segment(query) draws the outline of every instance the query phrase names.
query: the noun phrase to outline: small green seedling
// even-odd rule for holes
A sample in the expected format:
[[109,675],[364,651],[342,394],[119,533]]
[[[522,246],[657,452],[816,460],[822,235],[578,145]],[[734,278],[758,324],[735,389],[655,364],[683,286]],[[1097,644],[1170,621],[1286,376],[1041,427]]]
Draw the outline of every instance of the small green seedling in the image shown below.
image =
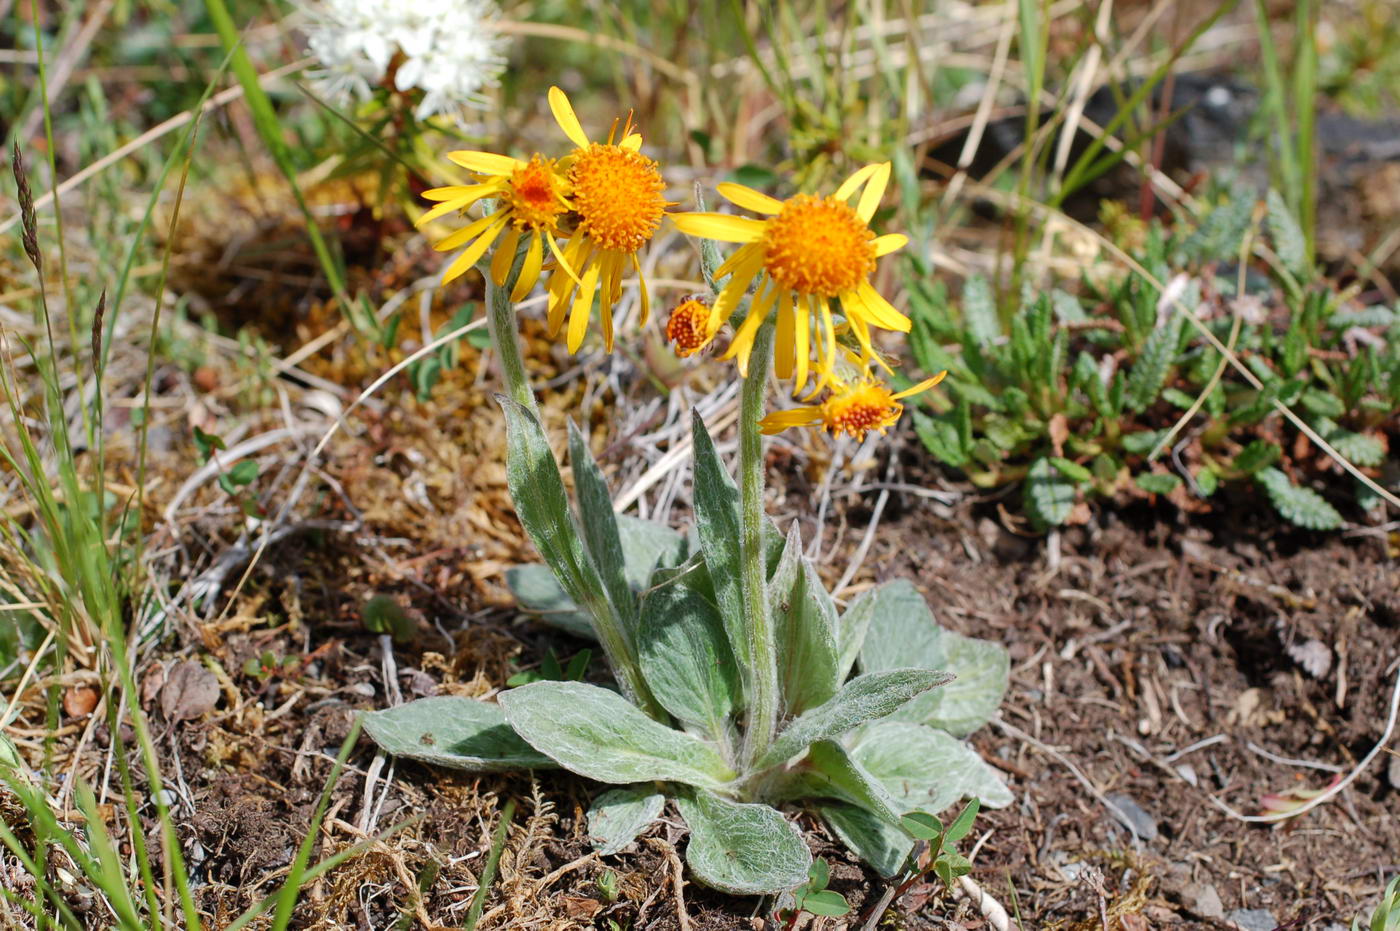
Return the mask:
[[396,600],[387,595],[375,595],[366,602],[362,610],[362,621],[366,630],[372,633],[391,636],[395,644],[411,643],[415,632],[415,626],[402,607]]
[[610,904],[616,902],[620,895],[620,887],[617,873],[611,869],[605,869],[596,881],[598,892],[603,901]]
[[554,650],[550,649],[537,670],[523,670],[512,675],[507,681],[507,685],[513,688],[541,681],[582,681],[591,661],[592,651],[585,648],[572,657],[566,667],[562,667]]
[[244,663],[242,669],[245,675],[262,680],[269,679],[274,676],[292,671],[301,664],[301,660],[294,656],[287,656],[280,659],[269,650],[265,650],[257,657],[250,657]]
[[[245,515],[255,518],[265,517],[263,508],[254,496],[244,490],[258,478],[259,470],[257,462],[251,459],[244,459],[234,464],[231,468],[221,471],[217,479],[219,487],[236,500]],[[218,465],[217,452],[227,450],[225,442],[218,435],[210,434],[195,426],[193,430],[193,439],[199,454],[201,463],[206,464],[212,460]]]
[[794,907],[780,911],[779,918],[786,920],[785,931],[792,931],[802,913],[827,917],[840,917],[850,913],[850,906],[842,894],[827,888],[830,877],[830,868],[825,860],[815,859],[809,871],[807,881],[793,890]]
[[1400,931],[1400,876],[1395,876],[1387,886],[1380,902],[1372,914],[1369,924],[1362,926],[1359,917],[1353,919],[1350,931]]
[[[938,818],[925,812],[912,812],[903,818],[905,828],[912,836],[928,843],[928,865],[919,870],[916,864],[911,864],[915,869],[913,881],[931,870],[950,888],[956,879],[971,872],[971,863],[952,847],[970,831],[980,806],[979,800],[975,798],[969,801],[946,830]],[[911,880],[906,880],[906,886],[911,884]]]

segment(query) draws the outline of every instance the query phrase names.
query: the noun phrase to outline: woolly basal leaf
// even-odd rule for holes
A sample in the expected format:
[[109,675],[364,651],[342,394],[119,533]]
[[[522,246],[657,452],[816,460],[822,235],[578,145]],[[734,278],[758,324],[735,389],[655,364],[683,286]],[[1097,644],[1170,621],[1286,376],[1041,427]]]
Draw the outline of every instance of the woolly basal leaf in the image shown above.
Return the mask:
[[649,785],[625,787],[606,791],[595,798],[587,814],[588,833],[595,850],[602,855],[613,855],[627,846],[660,816],[666,798]]
[[553,768],[557,765],[552,759],[537,752],[510,728],[500,705],[463,697],[440,696],[420,699],[409,703],[363,714],[364,731],[386,752],[392,755],[445,767],[478,772],[494,772],[526,769]]
[[906,811],[887,790],[885,785],[850,755],[842,745],[833,741],[820,741],[812,745],[804,765],[812,770],[813,788],[826,787],[819,794],[837,798],[857,804],[894,826],[900,825],[900,816]]
[[501,693],[498,699],[512,728],[529,744],[570,771],[602,782],[622,784],[650,781],[672,781],[716,789],[736,777],[715,749],[698,738],[673,729],[650,718],[618,694],[586,683],[542,681]]
[[739,500],[738,490],[721,461],[698,411],[693,417],[692,428],[694,451],[693,502],[700,545],[714,588],[715,597],[732,649],[743,668],[747,668],[748,641],[743,621],[744,615],[741,595]]
[[887,716],[914,697],[951,680],[951,675],[933,670],[907,668],[864,674],[849,681],[828,701],[804,713],[789,723],[762,758],[755,763],[755,770],[761,770],[774,766],[798,754],[816,741],[836,738],[863,723]]
[[893,877],[901,873],[914,845],[913,840],[901,830],[888,824],[869,812],[853,804],[842,802],[822,802],[816,806],[826,822],[849,849],[885,877]]
[[663,573],[656,573],[652,587],[642,602],[637,646],[644,676],[658,702],[680,721],[718,739],[725,733],[728,716],[739,702],[740,687],[737,669],[717,608],[697,592],[672,581],[665,581]]
[[583,436],[571,419],[569,423],[569,451],[579,509],[579,524],[585,545],[598,571],[607,594],[623,624],[630,629],[636,617],[636,599],[626,580],[623,549],[616,516],[605,480]]
[[840,686],[839,657],[835,634],[837,619],[836,608],[811,563],[801,554],[801,544],[795,524],[787,539],[783,554],[768,586],[768,596],[778,658],[780,686],[784,713],[798,714],[831,698]]
[[793,888],[806,880],[812,861],[810,853],[799,832],[777,811],[767,805],[736,803],[704,791],[698,791],[678,797],[677,805],[691,832],[685,855],[692,872],[699,881],[722,892],[738,895],[772,894]]
[[869,774],[880,781],[901,811],[921,810],[939,812],[965,797],[976,797],[989,807],[1002,807],[1013,802],[1013,796],[996,770],[986,763],[970,746],[948,734],[927,726],[899,721],[880,721],[863,728],[852,737],[851,756]]

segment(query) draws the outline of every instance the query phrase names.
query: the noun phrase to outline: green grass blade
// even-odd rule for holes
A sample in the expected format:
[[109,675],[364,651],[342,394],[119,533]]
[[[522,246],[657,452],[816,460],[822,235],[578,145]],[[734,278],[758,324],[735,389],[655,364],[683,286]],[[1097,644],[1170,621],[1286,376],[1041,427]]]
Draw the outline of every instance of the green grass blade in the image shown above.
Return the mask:
[[473,896],[463,931],[473,931],[481,917],[486,897],[493,882],[510,824],[513,818],[516,802],[512,799],[507,801],[502,811],[501,819],[494,833],[488,858],[480,877],[478,887]]

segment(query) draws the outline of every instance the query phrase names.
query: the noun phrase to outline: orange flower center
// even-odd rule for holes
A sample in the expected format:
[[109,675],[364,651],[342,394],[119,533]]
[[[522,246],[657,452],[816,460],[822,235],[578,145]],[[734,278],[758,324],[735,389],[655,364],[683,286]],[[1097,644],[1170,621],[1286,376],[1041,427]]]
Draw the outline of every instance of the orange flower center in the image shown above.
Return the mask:
[[787,200],[782,209],[768,224],[762,241],[765,248],[765,267],[770,276],[782,286],[802,294],[812,294],[830,298],[852,291],[869,277],[876,267],[875,235],[851,206],[833,197],[819,198],[809,195],[797,195]]
[[570,208],[565,198],[567,191],[567,181],[554,171],[554,161],[537,154],[525,165],[513,170],[510,181],[510,188],[507,196],[512,210],[511,217],[517,228],[558,232],[558,219]]
[[709,339],[707,328],[710,311],[709,306],[700,299],[692,297],[684,300],[673,309],[666,324],[666,338],[673,344],[676,355],[683,358],[694,354],[706,345]]
[[859,381],[828,397],[821,405],[821,418],[824,427],[834,434],[845,433],[858,440],[863,438],[871,429],[883,431],[898,421],[903,409],[902,405],[893,399],[891,392],[884,385],[871,381]]
[[657,163],[635,151],[618,145],[595,143],[577,151],[568,175],[573,189],[573,206],[580,219],[579,231],[605,249],[633,253],[650,240],[660,223],[666,204],[662,194],[664,186]]

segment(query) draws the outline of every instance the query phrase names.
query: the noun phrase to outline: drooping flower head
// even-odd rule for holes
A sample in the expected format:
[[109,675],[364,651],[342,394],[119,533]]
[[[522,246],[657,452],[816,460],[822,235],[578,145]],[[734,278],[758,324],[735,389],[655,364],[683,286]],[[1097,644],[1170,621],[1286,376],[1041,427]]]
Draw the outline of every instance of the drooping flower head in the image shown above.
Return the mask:
[[470,106],[484,106],[483,89],[494,85],[504,65],[502,38],[494,27],[499,12],[493,0],[302,0],[300,5],[308,17],[306,44],[321,66],[309,75],[325,95],[340,103],[369,99],[392,73],[392,87],[399,92],[418,91],[423,94],[414,111],[418,120]]
[[[548,100],[557,123],[576,148],[560,162],[569,183],[575,227],[562,256],[548,280],[550,333],[557,333],[568,315],[567,347],[575,353],[583,341],[596,293],[599,297],[605,347],[611,352],[613,340],[612,308],[620,297],[622,274],[629,264],[641,280],[642,272],[636,253],[652,239],[665,213],[664,183],[657,163],[640,153],[641,135],[633,132],[629,118],[619,134],[616,122],[605,143],[589,141],[564,91],[552,86]],[[649,299],[644,279],[640,286],[642,324],[649,317]]]
[[708,341],[707,328],[711,310],[710,305],[703,296],[693,295],[684,299],[671,311],[666,324],[666,338],[673,346],[676,355],[682,358],[692,355],[704,347]]
[[883,433],[897,422],[903,411],[901,400],[929,389],[938,384],[946,375],[946,370],[902,392],[893,393],[883,382],[865,372],[849,381],[836,374],[831,375],[829,393],[820,403],[769,413],[760,422],[762,433],[773,435],[793,426],[817,426],[834,435],[845,434],[860,442],[872,429]]
[[[747,374],[748,360],[758,328],[776,307],[775,371],[782,378],[794,377],[794,394],[802,390],[808,379],[812,356],[816,356],[817,390],[833,384],[838,356],[837,327],[831,306],[834,301],[867,360],[876,358],[871,344],[870,327],[907,332],[911,323],[869,284],[879,258],[904,246],[908,238],[898,234],[877,235],[868,227],[889,180],[890,163],[869,165],[855,172],[831,195],[823,197],[800,194],[781,201],[739,184],[719,184],[719,193],[738,206],[767,216],[762,220],[717,213],[693,213],[672,215],[681,231],[700,237],[743,244],[715,273],[715,279],[731,276],[714,303],[707,326],[707,340],[713,338],[757,280],[750,310],[724,357],[737,359],[741,372]],[[848,202],[859,192],[855,206]]]
[[440,202],[417,221],[420,226],[444,215],[460,211],[485,198],[494,198],[495,210],[433,244],[438,251],[451,251],[465,246],[444,271],[443,283],[450,282],[471,268],[499,240],[491,265],[492,278],[499,287],[504,284],[523,236],[528,238],[525,260],[510,299],[520,301],[535,285],[541,274],[545,246],[562,261],[562,253],[556,240],[567,232],[564,225],[570,210],[569,183],[554,161],[536,153],[528,162],[487,152],[455,151],[447,154],[450,160],[478,176],[476,184],[447,186],[424,191],[424,198]]

